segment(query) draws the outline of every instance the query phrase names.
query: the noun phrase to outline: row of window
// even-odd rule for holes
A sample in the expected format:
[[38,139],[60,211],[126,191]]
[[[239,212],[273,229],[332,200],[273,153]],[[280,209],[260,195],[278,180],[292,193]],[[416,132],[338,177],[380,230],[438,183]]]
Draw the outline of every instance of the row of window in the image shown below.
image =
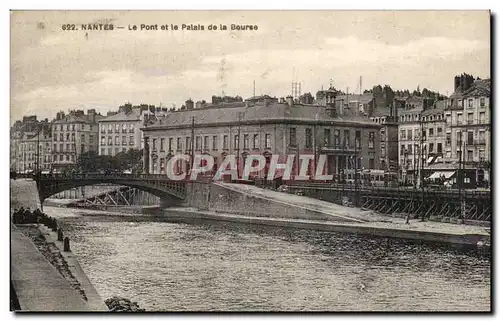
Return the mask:
[[[485,150],[479,150],[477,154],[476,154],[474,150],[467,150],[466,154],[464,155],[465,159],[465,161],[474,161],[474,156],[478,154],[478,161],[484,162],[486,159],[486,155]],[[459,160],[462,155],[462,154],[461,150],[457,150],[455,153],[455,157]],[[446,158],[451,158],[452,153],[450,152],[452,151],[447,151],[445,155]]]
[[[66,133],[66,135],[62,134],[64,133],[59,133],[59,135],[55,134],[54,135],[54,141],[62,141],[60,142],[69,141],[75,141],[76,136],[75,133]],[[94,136],[95,135],[91,134],[89,136],[89,142],[92,143],[94,142]],[[85,134],[81,134],[81,141],[85,141]]]
[[[477,124],[486,124],[486,113],[484,112],[480,112],[479,115],[479,119],[476,120]],[[475,123],[474,118],[474,114],[473,112],[469,112],[468,114],[467,112],[467,124],[471,125]],[[465,124],[463,117],[463,115],[460,111],[457,115],[456,120],[456,124],[459,125]],[[448,124],[452,124],[452,119],[451,115],[446,115],[446,121]]]
[[[343,147],[347,148],[354,147],[351,143],[350,134],[350,130],[343,130],[343,138],[341,146],[341,130],[334,130],[333,143],[330,128],[325,128],[323,134],[323,146],[338,148]],[[260,149],[259,134],[244,134],[242,143],[240,146],[239,135],[233,135],[233,149]],[[211,150],[219,150],[217,134],[212,136],[195,136],[195,150],[210,150],[210,138],[211,140]],[[172,137],[167,140],[164,137],[159,139],[155,138],[152,139],[152,149],[163,151],[167,148],[168,151],[174,151],[174,138]],[[305,148],[313,148],[313,132],[312,128],[305,128]],[[298,147],[297,140],[297,129],[293,127],[289,129],[289,147]],[[375,132],[369,132],[368,141],[368,148],[372,149],[375,148]],[[355,131],[355,138],[356,148],[361,148],[361,131]],[[271,134],[265,134],[264,148],[271,148]],[[223,135],[222,149],[229,149],[229,135]],[[178,151],[182,149],[183,138],[177,136],[175,149]],[[185,145],[188,149],[192,148],[191,143],[191,137],[185,137]],[[117,142],[117,137],[114,138]]]
[[[401,123],[405,122],[409,122],[420,121],[421,116],[420,113],[416,113],[412,114],[409,114],[398,117],[398,121]],[[423,122],[430,121],[439,121],[444,120],[444,115],[440,114],[436,115],[434,115],[422,116],[422,120]]]
[[[62,125],[64,124],[58,125],[57,124],[53,126],[54,131],[65,131],[63,130],[70,131],[74,131],[78,130],[78,127],[81,130],[85,130],[85,124],[70,124]],[[88,127],[88,128],[91,132],[93,128],[93,125],[89,124]]]
[[[178,136],[175,141],[177,146],[174,146],[174,137],[169,137],[167,142],[166,138],[153,138],[151,141],[151,146],[152,150],[156,150],[165,151],[165,150],[172,151],[174,150],[179,151],[183,149],[183,143],[185,143],[186,150],[189,150],[193,148],[190,136],[183,138]],[[233,135],[233,149],[259,149],[260,147],[259,134],[243,134],[243,142],[240,147],[239,135]],[[196,136],[195,139],[194,146],[195,150],[218,150],[219,148],[219,136],[215,135],[210,136]],[[229,135],[223,135],[222,144],[222,150],[229,150]],[[271,148],[271,134],[265,134],[264,147],[267,149]]]
[[75,160],[75,155],[65,154],[67,155],[53,155],[53,161],[55,162],[59,161],[60,162],[65,161],[70,162],[74,162]]
[[126,122],[121,124],[115,123],[117,124],[110,124],[106,125],[104,124],[100,124],[100,132],[103,133],[130,133],[134,133],[135,131],[135,124],[133,123],[128,123],[128,127]]
[[[341,142],[341,129],[334,130],[333,145],[332,142],[331,130],[328,128],[324,128],[323,133],[323,146],[337,148],[349,148],[353,147],[351,144],[350,134],[350,130],[343,130],[342,143]],[[313,148],[313,128],[305,128],[305,148]],[[297,147],[297,132],[296,128],[289,128],[289,141],[291,147]],[[361,131],[357,130],[355,133],[355,148],[361,148]],[[369,132],[368,143],[368,148],[373,149],[375,140],[375,132]]]
[[[417,155],[419,155],[420,151],[419,144],[412,144],[404,145],[406,144],[401,144],[400,153],[401,156],[408,155],[413,155],[413,151]],[[438,143],[436,144],[437,148],[436,152],[434,149],[435,144],[433,143],[429,143],[428,146],[428,152],[426,149],[426,145],[424,145],[424,152],[427,153],[433,153],[437,152],[438,153],[442,153],[443,149],[443,147],[442,143]]]
[[[457,131],[456,134],[456,140],[457,144],[461,144],[465,143],[467,145],[479,145],[486,144],[486,131],[482,130],[478,132],[477,138],[475,141],[474,136],[475,136],[473,131],[469,131],[468,130],[466,139],[464,139],[461,131]],[[447,134],[446,132],[446,145],[451,145],[451,136],[452,134],[448,132]]]
[[[100,151],[100,155],[109,155],[111,156],[113,152],[113,148],[101,148]],[[125,147],[120,148],[116,147],[114,150],[115,152],[114,156],[115,155],[121,152],[126,152],[127,150],[127,148]]]
[[[56,153],[71,152],[75,152],[76,150],[76,144],[65,144],[59,143],[61,144],[54,144],[53,147],[53,152]],[[80,152],[84,152],[85,150],[86,145],[85,144],[81,144],[80,147]]]
[[[400,131],[400,140],[411,140],[416,139],[416,140],[420,139],[420,134],[419,136],[420,129],[411,129],[405,130],[407,129],[403,129],[401,130]],[[435,132],[433,127],[428,129],[428,130],[424,128],[422,131],[423,136],[421,137],[425,140],[427,137],[427,133],[429,137],[434,137]],[[443,128],[438,126],[436,134],[436,137],[442,137],[443,135]]]
[[110,145],[108,146],[117,145],[134,145],[135,143],[135,136],[130,135],[132,136],[122,136],[120,142],[120,136],[114,136],[114,145],[113,142],[113,136],[107,136],[107,141],[105,136],[101,136],[100,144],[101,146]]
[[[474,100],[473,98],[469,98],[468,100],[467,98],[467,108],[474,108]],[[484,107],[486,106],[485,102],[485,98],[483,97],[482,96],[479,100],[479,105],[480,107]],[[463,101],[465,100],[462,100],[462,104],[463,106]]]

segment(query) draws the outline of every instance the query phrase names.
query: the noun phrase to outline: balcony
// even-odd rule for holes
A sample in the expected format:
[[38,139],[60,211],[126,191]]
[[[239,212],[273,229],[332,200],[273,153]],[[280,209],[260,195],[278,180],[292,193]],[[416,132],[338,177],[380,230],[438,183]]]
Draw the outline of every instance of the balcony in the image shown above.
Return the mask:
[[322,146],[321,148],[321,152],[328,154],[340,154],[338,155],[347,154],[354,154],[356,151],[354,147],[355,146],[351,146],[348,144],[344,144],[346,145],[338,145]]

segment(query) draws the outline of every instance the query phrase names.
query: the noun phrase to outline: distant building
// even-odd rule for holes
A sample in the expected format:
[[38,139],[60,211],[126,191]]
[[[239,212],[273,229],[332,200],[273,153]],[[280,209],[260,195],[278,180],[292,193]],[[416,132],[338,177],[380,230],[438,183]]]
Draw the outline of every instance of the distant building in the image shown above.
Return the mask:
[[[143,134],[140,128],[149,126],[162,119],[168,114],[167,108],[162,108],[144,104],[143,105],[133,106],[129,103],[119,107],[118,112],[108,112],[108,117],[99,120],[99,155],[104,155],[115,156],[121,152],[125,152],[131,149],[137,149],[139,150],[143,148]],[[188,108],[192,109],[193,103],[191,100]]]
[[52,128],[53,132],[52,139],[52,144],[53,168],[57,170],[70,167],[75,165],[82,154],[91,151],[98,152],[98,122],[103,116],[96,113],[94,109],[89,109],[86,116],[82,110],[72,110],[67,115],[63,112],[58,112],[56,118],[52,123]]
[[381,124],[380,133],[380,169],[392,172],[397,173],[399,169],[399,159],[398,154],[399,142],[398,138],[397,107],[392,107],[382,108],[380,107],[375,109],[371,115],[370,120],[377,124]]
[[142,133],[140,129],[144,124],[144,117],[140,108],[134,108],[129,104],[120,107],[118,113],[102,119],[99,122],[99,155],[107,155],[114,156],[121,152],[124,152],[130,149],[142,149]]
[[[199,109],[188,109],[169,113],[163,120],[142,129],[147,143],[144,150],[145,154],[144,163],[146,171],[152,173],[165,173],[166,162],[175,154],[184,154],[191,155],[193,149],[195,154],[211,154],[218,166],[226,155],[236,155],[241,168],[249,154],[258,154],[266,157],[267,169],[272,154],[283,156],[290,154],[300,154],[327,155],[327,173],[339,175],[347,170],[356,168],[378,169],[380,164],[380,126],[362,117],[347,112],[341,117],[337,115],[341,106],[329,100],[327,106],[296,104],[291,96],[281,99],[265,96],[250,98],[243,102],[236,102],[214,105],[208,105]],[[185,171],[190,167],[189,162],[181,164],[179,161],[177,171]],[[313,173],[316,164],[312,164],[309,173]],[[299,167],[295,165],[293,174],[297,174]]]
[[491,79],[486,79],[482,80],[478,79],[474,81],[473,77],[469,75],[462,75],[455,77],[455,91],[446,102],[445,111],[446,125],[445,152],[444,161],[448,163],[454,163],[456,167],[458,163],[463,162],[466,168],[473,169],[476,173],[476,180],[480,186],[490,182],[491,166],[492,157],[491,150],[491,105],[490,101],[491,93]]
[[46,118],[44,121],[38,121],[36,116],[25,116],[22,121],[18,121],[12,126],[11,131],[10,157],[11,169],[17,172],[26,172],[33,171],[37,169],[44,170],[50,169],[52,160],[51,153],[51,125]]
[[411,184],[416,183],[418,178],[418,171],[420,167],[421,153],[420,153],[422,125],[421,120],[423,110],[423,101],[420,97],[412,96],[406,99],[404,104],[400,105],[403,108],[397,108],[397,114],[399,126],[399,155],[400,175],[401,181]]

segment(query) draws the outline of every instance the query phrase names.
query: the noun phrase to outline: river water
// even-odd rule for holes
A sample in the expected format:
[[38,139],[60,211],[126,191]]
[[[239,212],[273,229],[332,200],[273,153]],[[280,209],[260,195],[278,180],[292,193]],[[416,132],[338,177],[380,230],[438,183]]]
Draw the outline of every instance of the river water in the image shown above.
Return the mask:
[[81,265],[103,299],[118,295],[137,301],[139,305],[149,311],[416,311],[488,311],[490,307],[490,257],[473,251],[440,245],[419,244],[387,238],[348,235],[336,233],[217,222],[176,223],[159,216],[115,214],[74,209],[46,207],[44,212],[59,219],[71,241],[71,246]]

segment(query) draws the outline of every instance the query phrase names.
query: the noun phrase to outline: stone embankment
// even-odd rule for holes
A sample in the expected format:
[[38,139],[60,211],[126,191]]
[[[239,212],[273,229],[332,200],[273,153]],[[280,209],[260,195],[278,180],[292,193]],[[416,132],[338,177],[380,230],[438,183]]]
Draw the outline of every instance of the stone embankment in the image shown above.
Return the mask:
[[84,290],[79,282],[70,270],[68,264],[62,255],[60,249],[53,243],[48,243],[42,232],[40,230],[36,225],[16,225],[22,233],[30,238],[40,252],[57,270],[68,282],[73,289],[77,291],[86,302],[88,299]]
[[68,237],[63,239],[62,230],[58,228],[57,221],[41,212],[38,192],[35,181],[28,179],[10,180],[11,202],[11,217],[13,224],[11,224],[11,281],[13,293],[18,300],[19,310],[30,311],[109,311],[81,268],[70,250]]
[[17,179],[10,181],[10,200],[11,210],[22,207],[29,208],[33,210],[41,207],[39,196],[36,184],[36,182],[31,179]]

